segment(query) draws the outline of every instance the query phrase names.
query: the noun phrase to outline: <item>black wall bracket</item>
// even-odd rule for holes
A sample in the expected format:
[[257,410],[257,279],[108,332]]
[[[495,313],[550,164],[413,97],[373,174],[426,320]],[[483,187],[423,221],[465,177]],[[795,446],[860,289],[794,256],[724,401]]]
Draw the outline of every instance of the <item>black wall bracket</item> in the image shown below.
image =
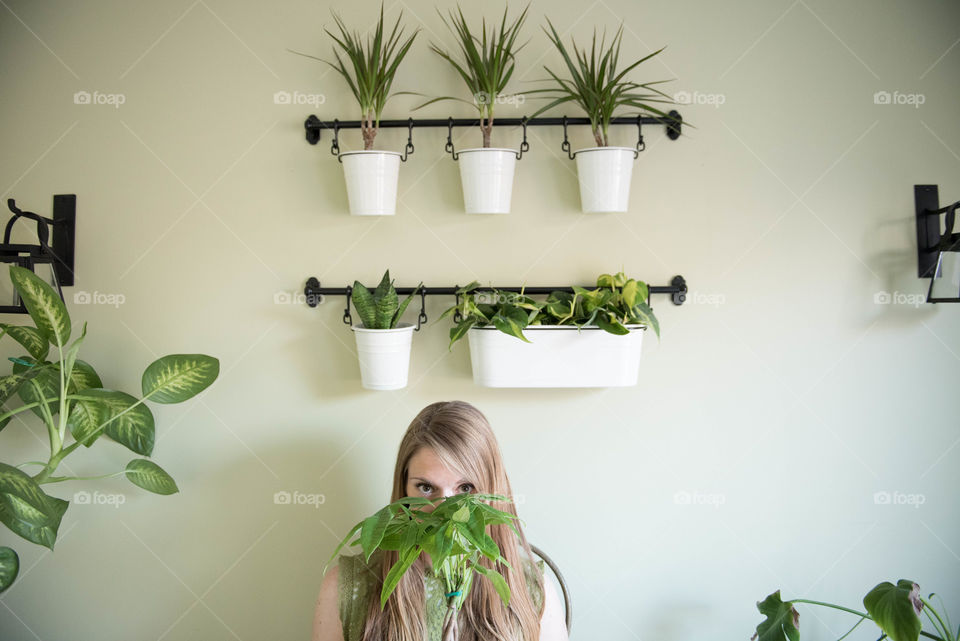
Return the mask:
[[[20,210],[13,198],[7,200],[8,207],[13,214],[7,223],[4,232],[3,242],[0,246],[0,262],[16,264],[35,272],[34,266],[40,264],[51,264],[57,287],[74,285],[74,268],[76,224],[76,196],[72,194],[54,195],[52,218],[47,218],[32,212]],[[11,243],[11,234],[14,224],[21,218],[32,220],[36,222],[37,245]],[[18,305],[0,305],[0,313],[27,313],[26,308],[21,300]],[[63,298],[62,291],[58,291]]]

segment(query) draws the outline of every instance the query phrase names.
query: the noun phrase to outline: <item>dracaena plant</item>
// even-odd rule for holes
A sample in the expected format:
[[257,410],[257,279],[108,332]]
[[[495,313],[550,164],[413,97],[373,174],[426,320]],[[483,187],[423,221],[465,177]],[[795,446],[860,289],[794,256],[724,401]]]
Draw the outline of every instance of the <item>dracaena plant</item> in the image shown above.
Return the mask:
[[482,557],[511,568],[510,564],[501,554],[496,542],[487,531],[487,525],[506,524],[520,537],[514,522],[519,517],[489,505],[487,501],[509,502],[509,497],[494,494],[464,493],[445,498],[431,510],[421,509],[435,502],[423,497],[405,497],[389,504],[357,523],[341,541],[323,569],[324,574],[343,547],[352,539],[351,546],[359,545],[367,562],[376,550],[390,550],[398,552],[398,559],[388,571],[380,593],[381,611],[401,579],[421,554],[427,554],[431,561],[431,572],[444,583],[447,608],[443,625],[442,641],[454,641],[457,637],[457,614],[469,594],[476,573],[490,581],[505,606],[509,603],[511,591],[503,576],[495,569],[486,567],[479,562]]
[[539,325],[596,326],[610,333],[621,335],[630,333],[629,324],[651,327],[659,338],[659,321],[648,303],[649,287],[644,281],[627,278],[622,271],[614,275],[600,274],[595,290],[572,285],[573,293],[557,290],[549,293],[544,302],[539,302],[521,293],[492,290],[478,291],[479,284],[475,281],[457,291],[462,297],[457,304],[447,309],[438,320],[459,311],[460,319],[450,331],[449,349],[472,328],[493,325],[503,332],[530,343],[523,333],[525,327]]
[[[141,379],[141,398],[104,386],[94,367],[77,356],[86,334],[86,322],[71,343],[72,323],[65,305],[53,288],[26,268],[10,266],[10,277],[35,326],[0,324],[0,337],[9,336],[28,352],[13,359],[12,373],[0,378],[0,430],[9,427],[13,418],[20,425],[32,414],[41,419],[49,438],[49,455],[46,461],[27,461],[16,465],[0,461],[0,521],[16,535],[53,550],[63,516],[70,502],[46,493],[43,486],[66,481],[125,476],[130,482],[153,493],[168,495],[179,491],[173,478],[149,458],[134,458],[120,471],[90,476],[56,476],[59,464],[82,445],[90,449],[103,435],[143,457],[151,456],[155,437],[155,417],[144,401],[166,404],[185,402],[212,384],[219,374],[219,360],[205,354],[171,354],[157,359],[146,368]],[[15,581],[19,568],[19,557],[12,548],[0,545],[0,593]],[[31,475],[20,468],[35,466],[40,469]]]
[[[401,26],[402,10],[389,35],[384,28],[384,9],[381,3],[379,19],[364,43],[361,32],[349,30],[339,16],[332,12],[339,31],[339,37],[325,28],[325,32],[335,41],[334,51],[335,63],[295,51],[291,52],[318,60],[329,65],[344,78],[359,106],[361,114],[361,132],[365,150],[371,150],[378,131],[381,115],[388,100],[393,96],[390,92],[397,70],[410,48],[418,32],[419,27],[405,40]],[[349,64],[345,64],[341,52],[346,59]]]
[[470,104],[478,110],[483,148],[490,148],[495,107],[515,69],[515,56],[526,44],[518,44],[517,39],[526,17],[529,5],[508,25],[506,7],[498,29],[494,22],[488,34],[485,18],[481,23],[480,32],[472,31],[458,5],[456,13],[449,11],[449,21],[440,13],[441,19],[457,40],[458,52],[452,52],[431,43],[431,49],[451,65],[466,85],[472,97],[472,102],[453,96],[436,97],[416,107],[418,109],[438,101],[453,100]]
[[364,328],[371,329],[391,329],[395,328],[407,307],[421,286],[422,281],[405,300],[401,303],[389,275],[389,270],[386,270],[377,288],[372,292],[358,281],[354,282],[351,294],[351,299],[359,314]]
[[578,48],[575,41],[571,39],[572,56],[548,18],[549,30],[543,29],[563,58],[569,77],[562,77],[544,65],[550,78],[544,80],[554,83],[553,87],[526,91],[522,94],[542,94],[551,101],[533,114],[532,118],[555,106],[570,102],[577,104],[590,119],[592,132],[598,147],[609,145],[608,128],[617,111],[626,108],[632,108],[664,118],[669,118],[668,114],[655,107],[652,103],[676,103],[673,98],[654,86],[669,81],[661,80],[639,83],[625,79],[626,75],[644,62],[659,54],[664,48],[659,49],[619,70],[618,68],[623,28],[621,23],[608,48],[603,35],[598,51],[595,29],[590,50]]
[[[895,585],[888,581],[880,582],[863,597],[864,612],[831,603],[804,599],[782,601],[779,590],[767,596],[765,600],[757,603],[757,608],[766,618],[757,627],[751,639],[759,641],[800,641],[799,614],[793,605],[797,603],[810,604],[840,610],[860,617],[854,626],[839,639],[845,638],[865,620],[872,620],[883,632],[881,638],[888,637],[893,641],[917,641],[921,636],[938,641],[959,641],[960,629],[955,631],[945,609],[942,617],[929,601],[935,596],[932,592],[926,599],[921,595],[919,585],[913,581],[901,579]],[[923,630],[921,614],[925,614],[929,620],[934,632]]]

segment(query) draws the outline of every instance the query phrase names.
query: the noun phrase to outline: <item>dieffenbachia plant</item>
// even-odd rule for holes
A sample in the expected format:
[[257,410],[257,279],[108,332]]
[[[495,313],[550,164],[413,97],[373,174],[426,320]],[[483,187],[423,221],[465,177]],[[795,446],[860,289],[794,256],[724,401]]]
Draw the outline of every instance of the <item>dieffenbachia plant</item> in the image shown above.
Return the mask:
[[360,545],[367,562],[376,549],[398,551],[398,561],[391,566],[384,581],[380,596],[381,610],[403,576],[423,552],[430,556],[433,574],[444,581],[447,606],[442,635],[443,641],[454,641],[457,637],[457,614],[469,593],[475,573],[486,576],[506,606],[510,601],[510,589],[502,575],[497,571],[480,564],[479,560],[484,557],[512,568],[502,555],[496,542],[486,531],[487,525],[506,524],[519,536],[513,521],[517,516],[497,509],[484,501],[510,501],[506,496],[492,494],[465,493],[445,498],[431,512],[420,509],[434,502],[422,497],[405,497],[387,505],[355,525],[339,544],[324,568],[324,573],[343,547],[352,539],[351,546]]
[[[886,581],[878,584],[864,596],[863,601],[866,612],[862,612],[835,604],[805,599],[782,600],[779,590],[767,596],[765,600],[757,603],[757,608],[766,618],[757,627],[751,639],[759,641],[799,641],[799,614],[793,605],[799,603],[818,605],[844,611],[861,617],[856,624],[838,639],[844,639],[865,620],[873,620],[890,641],[918,641],[920,636],[938,641],[959,641],[960,629],[954,630],[945,610],[942,617],[929,602],[935,594],[925,598],[921,595],[919,585],[912,581],[901,579],[896,584]],[[924,612],[934,628],[934,633],[923,630],[921,616]]]
[[[65,305],[53,288],[28,269],[13,265],[9,275],[35,326],[0,324],[0,336],[9,335],[29,353],[9,360],[13,361],[12,374],[0,377],[0,431],[7,427],[15,417],[21,424],[28,411],[40,418],[48,431],[50,453],[47,461],[27,461],[16,465],[0,462],[0,521],[14,533],[31,542],[53,549],[69,501],[47,494],[41,486],[65,481],[107,478],[123,475],[134,484],[153,493],[168,495],[179,491],[169,474],[148,458],[134,458],[121,471],[95,476],[55,476],[59,463],[80,446],[91,447],[103,434],[141,456],[150,457],[155,441],[155,419],[145,400],[168,405],[186,401],[211,385],[219,375],[219,360],[205,354],[171,354],[155,360],[144,371],[141,382],[142,398],[104,386],[94,367],[76,357],[86,334],[86,323],[71,343],[72,323]],[[0,593],[9,588],[18,574],[19,558],[12,548],[0,545]],[[31,476],[20,469],[26,466],[38,466],[40,470]],[[23,403],[13,408],[10,404],[17,398]]]

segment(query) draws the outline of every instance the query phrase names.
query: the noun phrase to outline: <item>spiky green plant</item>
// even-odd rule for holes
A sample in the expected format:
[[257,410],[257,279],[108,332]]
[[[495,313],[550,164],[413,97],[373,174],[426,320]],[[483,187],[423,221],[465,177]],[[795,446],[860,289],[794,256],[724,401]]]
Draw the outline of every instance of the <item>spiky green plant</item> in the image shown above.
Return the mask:
[[[372,35],[368,35],[365,44],[360,31],[350,31],[339,16],[331,11],[340,33],[338,37],[325,28],[324,31],[337,43],[334,49],[335,63],[295,51],[291,52],[325,62],[338,72],[346,81],[360,108],[361,114],[361,131],[365,150],[372,149],[382,113],[389,98],[393,96],[390,92],[398,67],[408,52],[418,32],[419,27],[404,42],[401,24],[402,10],[389,35],[385,39],[383,3],[381,4],[380,15]],[[350,64],[349,70],[337,50],[338,46]]]
[[654,107],[650,103],[676,103],[672,97],[653,86],[670,80],[661,80],[639,83],[624,79],[626,74],[663,51],[664,47],[634,62],[619,72],[618,67],[623,28],[622,23],[608,48],[605,43],[606,35],[602,37],[598,51],[595,29],[589,53],[578,48],[575,41],[571,38],[572,57],[552,24],[548,19],[550,30],[545,32],[564,59],[570,78],[563,78],[544,66],[551,78],[544,80],[555,82],[554,87],[526,91],[522,94],[545,94],[553,100],[535,112],[531,118],[557,105],[572,102],[580,106],[590,119],[592,132],[598,146],[609,145],[608,129],[615,112],[625,107],[632,107],[667,119],[669,115]]
[[482,20],[479,36],[471,30],[459,6],[455,14],[451,9],[449,21],[438,11],[447,28],[456,36],[459,53],[452,53],[432,43],[431,50],[448,62],[455,70],[467,86],[472,97],[472,101],[452,96],[436,97],[416,107],[418,109],[440,100],[453,100],[470,104],[478,110],[484,148],[490,148],[495,107],[515,69],[515,56],[527,43],[517,45],[517,39],[526,17],[529,4],[509,25],[507,19],[508,11],[505,7],[499,28],[494,23],[488,35],[485,19]]
[[407,298],[401,303],[390,278],[388,269],[384,274],[380,283],[372,294],[360,281],[355,281],[351,293],[351,299],[358,312],[364,328],[371,329],[391,329],[395,328],[407,307],[421,286],[422,281]]

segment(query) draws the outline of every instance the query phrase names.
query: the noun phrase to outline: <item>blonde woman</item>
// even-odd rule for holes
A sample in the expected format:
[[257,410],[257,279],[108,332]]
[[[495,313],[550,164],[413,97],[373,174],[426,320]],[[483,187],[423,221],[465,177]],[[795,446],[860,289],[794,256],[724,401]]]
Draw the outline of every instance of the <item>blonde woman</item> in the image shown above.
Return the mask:
[[[379,597],[383,579],[397,558],[397,551],[376,551],[366,563],[362,554],[340,554],[338,565],[327,571],[321,586],[313,623],[313,641],[439,641],[446,603],[442,581],[431,574],[429,556],[423,553],[401,580],[381,611]],[[494,433],[484,415],[471,404],[461,401],[436,402],[423,409],[411,422],[400,444],[394,474],[391,503],[407,495],[439,499],[468,491],[513,496]],[[519,520],[515,522],[520,538],[506,525],[490,525],[489,532],[510,565],[495,568],[505,577],[512,595],[506,608],[488,580],[476,577],[458,618],[460,641],[568,641],[562,605],[552,583],[543,578],[543,561],[536,562]],[[493,507],[516,514],[514,502],[494,502]],[[483,556],[481,562],[492,569],[491,561]]]

